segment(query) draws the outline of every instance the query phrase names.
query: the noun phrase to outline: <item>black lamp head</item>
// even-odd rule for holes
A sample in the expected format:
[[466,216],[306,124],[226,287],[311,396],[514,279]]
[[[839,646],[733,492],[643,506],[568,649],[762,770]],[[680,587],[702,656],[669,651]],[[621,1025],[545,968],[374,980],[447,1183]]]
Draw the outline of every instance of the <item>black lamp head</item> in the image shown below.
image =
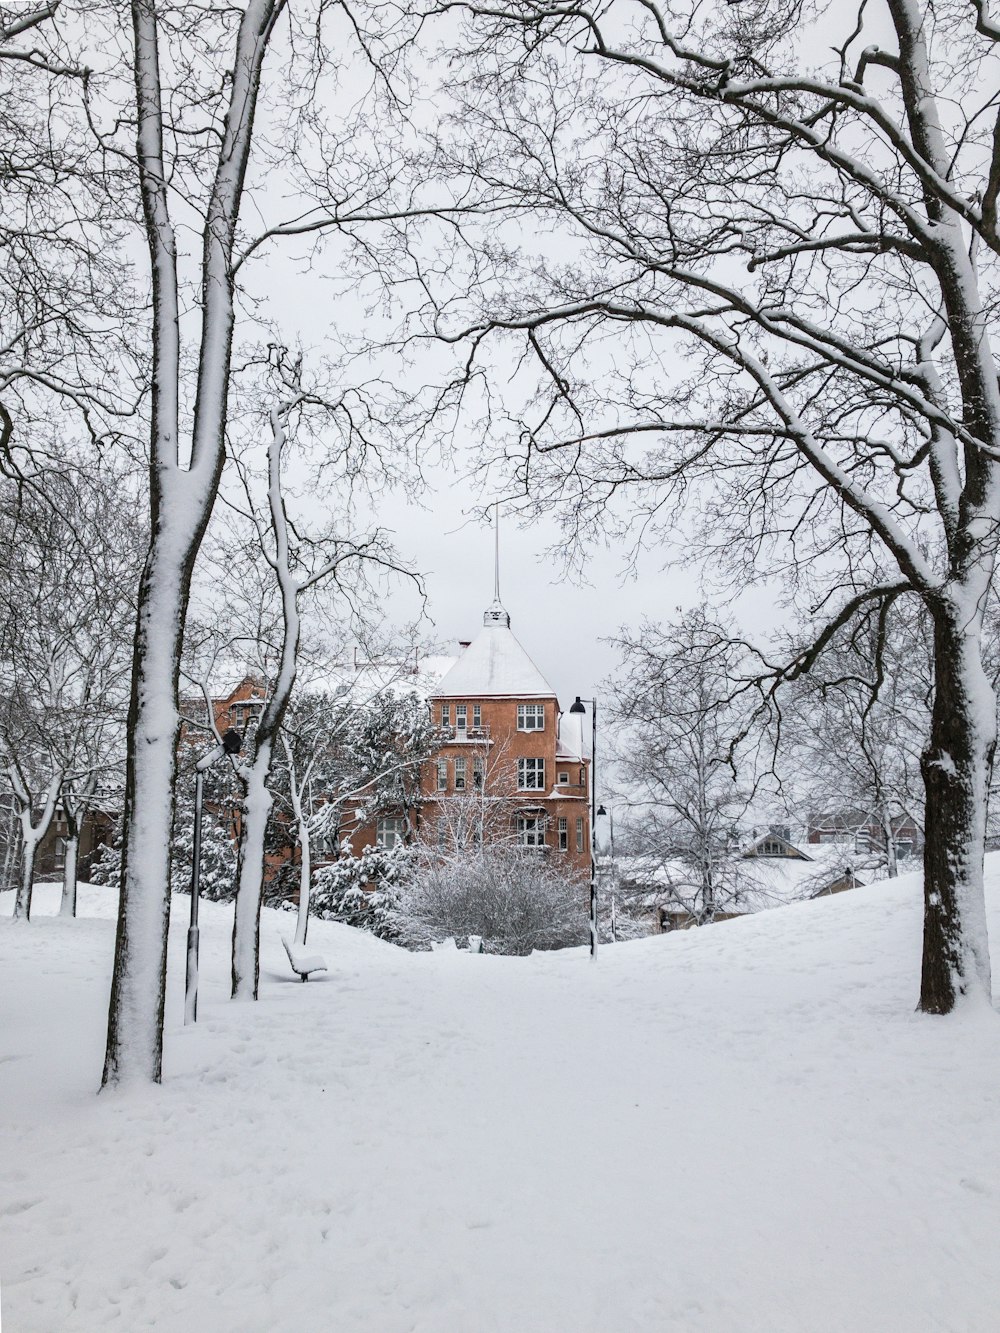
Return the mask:
[[581,700],[580,696],[578,695],[568,711],[572,714],[584,714],[586,711],[585,707]]
[[225,755],[236,756],[242,748],[243,738],[242,733],[235,728],[231,728],[222,736],[222,744]]

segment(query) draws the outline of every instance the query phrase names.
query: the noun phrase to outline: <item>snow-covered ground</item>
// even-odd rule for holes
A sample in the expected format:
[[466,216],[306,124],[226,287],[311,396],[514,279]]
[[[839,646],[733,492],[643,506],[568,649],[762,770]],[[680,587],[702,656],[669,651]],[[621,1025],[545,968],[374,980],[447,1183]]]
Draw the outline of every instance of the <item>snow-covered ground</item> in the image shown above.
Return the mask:
[[[605,948],[595,966],[583,950],[513,960],[444,952],[413,956],[347,928],[316,922],[309,939],[331,970],[306,986],[292,979],[279,939],[291,916],[264,912],[261,1002],[227,1001],[230,907],[203,905],[201,1019],[195,1029],[181,1026],[186,899],[174,901],[164,1086],[97,1097],[113,941],[113,902],[107,890],[82,889],[80,920],[45,919],[57,896],[42,888],[31,926],[0,919],[0,1294],[4,1333],[146,1328],[243,1333],[615,1333],[705,1330],[715,1333],[993,1333],[1000,1325],[1000,1020],[986,1009],[947,1021],[914,1015],[920,942],[919,882],[912,877],[703,929]],[[1000,941],[1000,859],[991,858],[992,928]]]

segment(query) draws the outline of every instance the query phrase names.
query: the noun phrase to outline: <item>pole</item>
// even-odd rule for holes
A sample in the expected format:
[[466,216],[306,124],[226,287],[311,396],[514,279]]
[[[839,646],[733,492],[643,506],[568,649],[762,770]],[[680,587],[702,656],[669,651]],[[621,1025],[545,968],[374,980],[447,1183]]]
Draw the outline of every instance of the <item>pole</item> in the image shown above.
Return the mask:
[[198,916],[200,885],[200,866],[203,786],[204,778],[203,772],[200,767],[196,773],[192,876],[190,922],[187,939],[187,955],[184,1024],[197,1022],[197,1011],[199,968],[199,933]]
[[590,831],[591,835],[590,898],[590,958],[596,960],[598,948],[596,867],[596,754],[597,732],[597,698],[591,700],[592,716],[592,746],[590,780]]

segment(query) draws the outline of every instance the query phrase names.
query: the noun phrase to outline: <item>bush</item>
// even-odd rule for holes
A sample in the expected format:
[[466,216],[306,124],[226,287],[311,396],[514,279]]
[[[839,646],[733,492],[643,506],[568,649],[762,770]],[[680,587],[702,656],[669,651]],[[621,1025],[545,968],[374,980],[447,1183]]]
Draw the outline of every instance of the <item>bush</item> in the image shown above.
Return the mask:
[[544,854],[507,845],[489,846],[437,857],[424,852],[400,896],[398,918],[401,941],[413,947],[427,947],[431,942],[453,937],[482,936],[484,952],[517,955],[584,944],[589,937],[585,879],[548,860]]

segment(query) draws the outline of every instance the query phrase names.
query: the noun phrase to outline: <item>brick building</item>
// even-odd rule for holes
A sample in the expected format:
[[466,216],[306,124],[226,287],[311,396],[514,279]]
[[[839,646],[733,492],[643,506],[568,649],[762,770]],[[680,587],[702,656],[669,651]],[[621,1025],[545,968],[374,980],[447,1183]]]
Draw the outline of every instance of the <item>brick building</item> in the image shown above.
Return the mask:
[[577,871],[589,867],[590,848],[589,787],[591,761],[584,742],[583,713],[561,713],[558,698],[510,629],[510,617],[498,599],[486,610],[478,637],[462,645],[458,658],[429,690],[428,703],[439,740],[434,754],[421,771],[419,807],[414,818],[387,813],[373,826],[352,830],[351,847],[356,854],[372,844],[387,846],[415,836],[445,848],[466,841],[504,839],[564,860],[567,868]]

